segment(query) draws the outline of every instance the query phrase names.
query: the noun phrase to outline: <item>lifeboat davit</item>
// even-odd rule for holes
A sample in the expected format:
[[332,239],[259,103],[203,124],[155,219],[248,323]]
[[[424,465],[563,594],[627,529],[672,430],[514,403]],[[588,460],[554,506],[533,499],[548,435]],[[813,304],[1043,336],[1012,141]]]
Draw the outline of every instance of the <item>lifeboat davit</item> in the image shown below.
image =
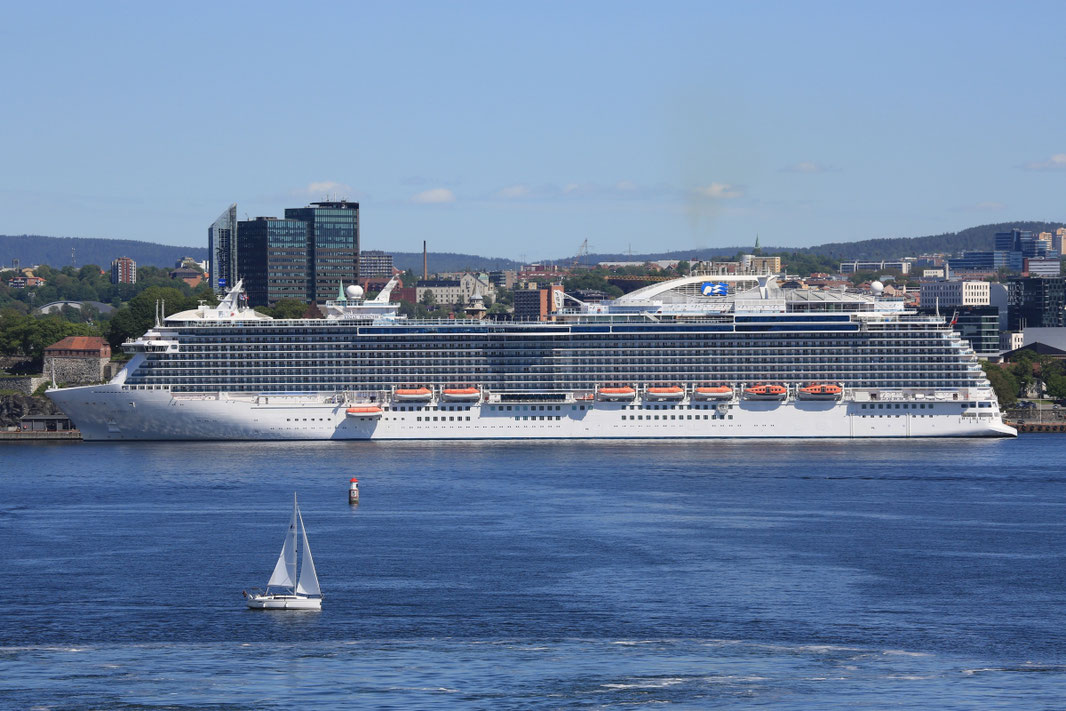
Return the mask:
[[733,395],[733,389],[727,386],[712,386],[708,387],[697,387],[695,391],[696,397],[700,399],[719,400],[731,399]]
[[675,386],[667,387],[649,387],[646,392],[648,399],[659,400],[679,400],[683,399],[685,392],[683,388]]
[[473,387],[465,388],[447,388],[443,390],[442,395],[444,400],[453,401],[473,402],[479,400],[481,395],[480,390]]
[[432,393],[427,387],[419,387],[417,388],[397,389],[394,393],[394,400],[406,402],[429,402],[432,398]]
[[788,390],[785,386],[778,384],[759,384],[745,389],[745,397],[754,400],[782,400],[787,396]]
[[843,392],[843,388],[837,384],[814,383],[799,389],[799,397],[806,399],[813,399],[834,400],[839,398]]
[[635,398],[636,392],[634,388],[630,387],[603,387],[598,390],[599,397],[604,400],[631,400]]
[[366,406],[355,406],[347,408],[346,413],[347,417],[363,419],[373,419],[380,418],[382,414],[382,410],[379,406],[368,405]]

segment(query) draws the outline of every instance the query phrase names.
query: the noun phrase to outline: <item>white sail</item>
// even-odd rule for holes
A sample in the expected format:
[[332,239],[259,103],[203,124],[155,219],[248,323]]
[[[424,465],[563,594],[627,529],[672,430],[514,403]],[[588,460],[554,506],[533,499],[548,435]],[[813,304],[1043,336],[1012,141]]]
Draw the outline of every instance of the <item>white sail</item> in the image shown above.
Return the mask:
[[300,527],[302,536],[302,565],[298,582],[296,592],[300,594],[311,595],[317,595],[321,594],[320,588],[311,553],[306,532],[302,518],[302,514],[298,514]]
[[289,528],[279,557],[272,575],[267,584],[268,587],[286,587],[293,588],[296,584],[296,572],[297,564],[296,541],[297,507],[294,494],[294,508]]

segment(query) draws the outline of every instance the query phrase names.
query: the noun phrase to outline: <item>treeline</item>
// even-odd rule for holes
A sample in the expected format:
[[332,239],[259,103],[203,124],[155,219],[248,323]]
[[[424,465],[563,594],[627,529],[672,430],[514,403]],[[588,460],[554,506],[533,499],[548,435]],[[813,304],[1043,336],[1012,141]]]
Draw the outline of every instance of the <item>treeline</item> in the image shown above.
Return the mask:
[[185,294],[199,293],[210,294],[209,286],[203,284],[195,290],[182,281],[169,278],[169,269],[153,267],[138,267],[138,278],[136,284],[111,284],[109,273],[103,275],[99,266],[92,264],[77,268],[69,266],[58,269],[44,265],[38,267],[33,274],[46,280],[45,286],[17,289],[8,286],[7,281],[13,274],[9,270],[0,281],[0,308],[12,308],[22,313],[26,313],[52,302],[65,300],[102,302],[116,308],[150,287],[171,287],[179,289]]
[[1001,406],[1008,407],[1015,404],[1018,398],[1028,392],[1035,385],[1042,383],[1048,397],[1057,400],[1066,398],[1066,371],[1062,361],[1028,351],[1020,351],[1012,364],[995,364],[984,362],[982,366],[994,389]]
[[[68,336],[92,335],[105,337],[117,354],[125,340],[139,336],[152,325],[156,301],[164,301],[167,315],[196,306],[201,300],[211,303],[218,303],[206,283],[193,290],[184,281],[169,278],[168,270],[154,267],[139,267],[137,284],[112,284],[96,265],[55,269],[42,265],[34,273],[47,280],[44,286],[20,289],[10,288],[5,280],[0,281],[0,355],[30,358],[29,367],[40,371],[44,348]],[[55,301],[83,301],[82,309],[65,305],[59,313],[41,315],[36,309]],[[113,311],[83,304],[90,301],[112,306]]]

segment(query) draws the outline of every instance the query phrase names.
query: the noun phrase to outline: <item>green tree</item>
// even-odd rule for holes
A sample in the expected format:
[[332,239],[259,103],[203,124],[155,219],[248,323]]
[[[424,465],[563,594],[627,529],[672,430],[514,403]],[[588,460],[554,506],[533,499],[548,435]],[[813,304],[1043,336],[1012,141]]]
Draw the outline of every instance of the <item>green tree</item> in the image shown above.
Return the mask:
[[1020,387],[1018,381],[1009,370],[997,364],[982,361],[981,365],[995,392],[1001,407],[1009,407],[1015,404]]
[[197,299],[177,288],[154,286],[144,290],[115,313],[110,322],[107,337],[112,349],[119,349],[124,341],[140,336],[154,324],[157,300],[164,302],[166,316],[188,309],[194,308],[199,304]]
[[301,301],[293,299],[281,299],[274,305],[272,314],[275,319],[300,319],[307,309],[307,304]]

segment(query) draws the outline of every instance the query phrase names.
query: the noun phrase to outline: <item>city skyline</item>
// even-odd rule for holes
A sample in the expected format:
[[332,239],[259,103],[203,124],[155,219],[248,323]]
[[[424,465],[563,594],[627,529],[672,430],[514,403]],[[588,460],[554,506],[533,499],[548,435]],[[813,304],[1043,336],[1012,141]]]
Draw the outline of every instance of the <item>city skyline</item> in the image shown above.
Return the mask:
[[[12,109],[0,119],[8,141],[0,193],[0,232],[134,239],[186,246],[206,246],[206,226],[235,201],[241,218],[279,214],[284,206],[332,198],[361,202],[365,248],[411,252],[427,238],[435,250],[534,259],[574,253],[585,238],[596,253],[747,245],[760,233],[763,243],[786,247],[887,236],[914,236],[1009,220],[1064,220],[1066,149],[1059,126],[1066,70],[1036,36],[1017,53],[996,50],[1005,38],[1032,37],[1032,27],[1053,26],[1066,10],[1052,3],[1017,6],[904,4],[873,14],[866,8],[760,3],[738,8],[675,3],[664,10],[627,5],[548,5],[532,9],[483,5],[332,8],[326,16],[237,3],[200,12],[163,8],[65,8],[59,20],[40,7],[7,7],[6,26],[23,28],[0,51],[12,72]],[[285,27],[286,52],[254,52],[259,37]],[[46,54],[29,44],[47,28],[52,41]]]

